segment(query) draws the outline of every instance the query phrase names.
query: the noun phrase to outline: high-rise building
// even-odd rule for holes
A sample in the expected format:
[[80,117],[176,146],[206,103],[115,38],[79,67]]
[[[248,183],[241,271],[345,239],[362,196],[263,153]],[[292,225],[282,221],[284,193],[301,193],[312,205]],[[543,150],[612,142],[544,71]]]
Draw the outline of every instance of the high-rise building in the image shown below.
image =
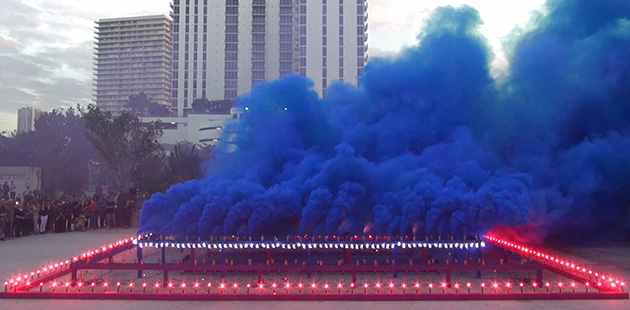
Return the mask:
[[17,131],[18,133],[29,132],[35,130],[35,122],[39,117],[42,113],[42,111],[33,107],[25,107],[18,110],[18,124]]
[[210,100],[233,99],[251,90],[253,84],[279,78],[291,73],[301,74],[313,80],[320,95],[324,95],[328,86],[335,80],[342,80],[356,85],[367,59],[367,0],[321,0],[317,1],[295,0],[173,0],[171,4],[173,21],[173,67],[172,106],[181,117],[189,110],[193,100],[199,98],[206,98]]
[[95,45],[95,101],[98,107],[103,110],[118,114],[124,109],[130,95],[137,95],[142,92],[158,103],[170,106],[171,97],[172,59],[172,18],[162,15],[121,18],[101,19],[95,23],[96,40]]

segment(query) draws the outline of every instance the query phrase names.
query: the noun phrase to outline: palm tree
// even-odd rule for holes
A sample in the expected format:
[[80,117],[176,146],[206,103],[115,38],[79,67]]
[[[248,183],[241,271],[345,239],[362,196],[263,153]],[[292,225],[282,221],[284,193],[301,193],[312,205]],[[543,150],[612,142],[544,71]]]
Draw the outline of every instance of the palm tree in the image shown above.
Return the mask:
[[197,145],[189,142],[181,142],[176,144],[173,150],[168,157],[168,168],[175,183],[182,182],[193,179],[200,178],[202,175],[201,163],[202,165],[202,157],[198,148]]

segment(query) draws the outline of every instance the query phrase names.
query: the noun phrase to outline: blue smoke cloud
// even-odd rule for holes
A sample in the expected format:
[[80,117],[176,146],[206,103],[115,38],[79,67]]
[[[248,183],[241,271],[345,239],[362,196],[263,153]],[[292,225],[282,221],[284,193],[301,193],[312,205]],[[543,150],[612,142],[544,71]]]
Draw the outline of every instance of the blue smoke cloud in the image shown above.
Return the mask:
[[227,132],[236,132],[234,153],[226,142],[220,142],[215,159],[207,164],[208,177],[172,186],[166,194],[156,194],[143,205],[140,231],[190,236],[288,234],[470,235],[483,233],[498,226],[512,227],[542,237],[550,235],[581,237],[596,233],[614,236],[629,232],[630,218],[630,1],[552,0],[545,5],[548,13],[538,20],[536,28],[516,39],[510,49],[510,75],[505,81],[494,81],[489,72],[490,50],[478,30],[482,22],[477,11],[467,6],[438,8],[419,36],[419,44],[392,58],[371,58],[358,88],[341,82],[330,86],[326,97],[320,100],[307,79],[295,76],[260,85],[237,103],[249,109]]

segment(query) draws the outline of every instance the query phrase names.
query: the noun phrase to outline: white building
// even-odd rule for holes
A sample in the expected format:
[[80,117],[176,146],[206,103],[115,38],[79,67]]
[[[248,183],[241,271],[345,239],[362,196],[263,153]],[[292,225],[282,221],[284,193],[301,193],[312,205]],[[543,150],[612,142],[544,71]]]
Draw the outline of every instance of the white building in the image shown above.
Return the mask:
[[316,89],[322,96],[332,81],[342,80],[356,85],[367,58],[367,0],[320,0],[316,1],[296,0],[172,0],[173,30],[173,65],[172,106],[179,116],[186,115],[193,100],[199,98],[206,98],[210,100],[233,99],[250,91],[255,83],[277,79],[291,73],[305,75],[314,81]]
[[42,111],[33,107],[25,107],[18,110],[18,122],[17,131],[18,133],[29,132],[35,130],[35,122],[39,117],[42,113]]
[[130,96],[144,92],[149,97],[159,103],[170,106],[171,97],[172,21],[170,17],[161,15],[102,19],[95,23],[96,40],[95,45],[95,72],[94,95],[97,106],[102,110],[111,112],[116,115],[125,107]]
[[142,117],[141,122],[146,123],[158,120],[162,123],[163,134],[160,140],[160,144],[169,152],[176,143],[186,141],[201,145],[214,145],[222,139],[226,139],[226,136],[223,137],[224,129],[230,121],[238,117],[238,115],[222,114],[190,114],[185,117]]

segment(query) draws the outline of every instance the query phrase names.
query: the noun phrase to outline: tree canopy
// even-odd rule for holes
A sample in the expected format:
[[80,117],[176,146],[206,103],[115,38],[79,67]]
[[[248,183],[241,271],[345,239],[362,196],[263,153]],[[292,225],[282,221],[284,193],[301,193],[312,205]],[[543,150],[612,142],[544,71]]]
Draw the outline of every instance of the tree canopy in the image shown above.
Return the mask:
[[137,95],[133,95],[129,96],[127,106],[132,113],[138,116],[142,117],[146,116],[155,117],[167,117],[172,115],[171,111],[164,105],[158,103],[147,95],[146,93],[141,92]]
[[222,100],[210,101],[206,98],[198,98],[193,100],[191,106],[193,110],[193,113],[202,114],[230,114],[230,109],[232,108],[233,102],[232,100]]
[[85,109],[80,110],[82,115],[85,120],[86,136],[98,153],[103,161],[115,172],[118,190],[122,193],[126,193],[131,186],[133,173],[140,165],[144,161],[158,153],[163,151],[158,141],[162,134],[158,121],[144,124],[134,115],[126,111],[119,116],[114,117],[110,112],[104,112],[94,105],[90,105]]

